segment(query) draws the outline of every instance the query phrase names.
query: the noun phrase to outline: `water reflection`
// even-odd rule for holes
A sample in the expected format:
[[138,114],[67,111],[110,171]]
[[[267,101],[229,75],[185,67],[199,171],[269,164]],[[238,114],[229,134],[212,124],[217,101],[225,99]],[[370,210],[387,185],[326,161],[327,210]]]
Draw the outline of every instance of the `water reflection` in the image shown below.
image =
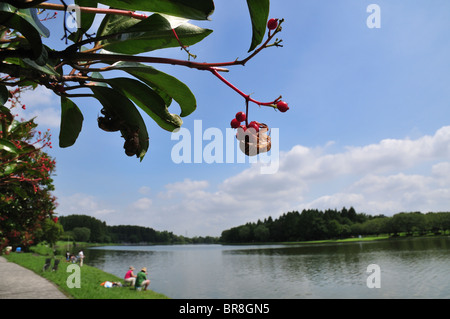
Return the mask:
[[[122,278],[129,265],[137,268],[145,266],[150,270],[151,288],[173,298],[450,298],[450,269],[447,264],[450,253],[450,237],[428,238],[335,244],[250,246],[193,245],[183,246],[128,246],[101,247],[87,250],[86,262]],[[378,264],[381,269],[381,289],[368,289],[366,282],[368,275],[366,267],[371,264]]]

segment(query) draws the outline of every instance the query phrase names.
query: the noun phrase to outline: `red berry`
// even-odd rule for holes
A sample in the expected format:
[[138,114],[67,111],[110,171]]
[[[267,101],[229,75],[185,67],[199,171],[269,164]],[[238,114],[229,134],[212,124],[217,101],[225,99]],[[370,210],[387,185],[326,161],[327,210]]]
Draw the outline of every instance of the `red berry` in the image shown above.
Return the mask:
[[235,117],[239,122],[242,122],[246,120],[246,114],[243,112],[238,112]]
[[278,26],[278,19],[275,19],[273,18],[268,21],[267,26],[269,30],[275,30]]
[[279,101],[277,104],[277,107],[280,112],[287,112],[285,111],[289,110],[289,108],[287,103],[283,101]]
[[256,131],[254,132],[259,132],[259,124],[257,122],[253,121],[249,123],[247,128],[249,129],[252,128]]
[[238,128],[240,126],[240,122],[235,118],[233,120],[232,118],[231,124],[230,122],[232,128]]

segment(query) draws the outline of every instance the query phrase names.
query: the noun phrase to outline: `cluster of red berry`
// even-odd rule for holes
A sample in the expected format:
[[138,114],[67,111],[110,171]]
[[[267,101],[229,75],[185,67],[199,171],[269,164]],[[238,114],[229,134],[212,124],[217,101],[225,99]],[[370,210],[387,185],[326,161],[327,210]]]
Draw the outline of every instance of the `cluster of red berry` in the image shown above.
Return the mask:
[[[232,119],[230,124],[233,129],[238,129],[237,138],[240,142],[240,148],[246,155],[251,156],[264,152],[268,152],[271,148],[271,139],[268,133],[269,128],[266,124],[255,121],[248,122],[248,118],[247,114],[241,111],[241,112],[236,113],[235,118]],[[280,98],[270,103],[261,103],[255,102],[259,105],[266,105],[275,108],[284,113],[289,110],[288,104],[284,101],[282,101],[280,96]],[[267,24],[268,32],[275,30],[279,27],[278,19],[270,19]],[[248,104],[249,98],[247,101],[247,111],[248,109]]]
[[[245,113],[241,111],[237,113],[233,119],[232,119],[230,124],[232,128],[237,128],[241,127],[244,131],[248,128],[254,128],[256,132],[258,132],[260,127],[259,123],[255,121],[250,122],[246,125],[240,124],[248,119]],[[276,105],[277,109],[281,112],[285,112],[289,109],[288,104],[284,101],[278,101]]]
[[[235,117],[230,122],[231,127],[236,129],[240,127],[245,131],[249,128],[254,128],[255,132],[259,132],[261,124],[255,121],[248,123],[247,115],[243,112],[238,112]],[[279,98],[272,103],[270,103],[270,106],[275,107],[281,112],[286,112],[289,108],[287,103]],[[269,32],[278,29],[279,25],[278,19],[272,18],[267,22],[267,27],[269,30]],[[245,121],[246,125],[240,124]],[[263,105],[269,105],[269,103],[265,104]]]

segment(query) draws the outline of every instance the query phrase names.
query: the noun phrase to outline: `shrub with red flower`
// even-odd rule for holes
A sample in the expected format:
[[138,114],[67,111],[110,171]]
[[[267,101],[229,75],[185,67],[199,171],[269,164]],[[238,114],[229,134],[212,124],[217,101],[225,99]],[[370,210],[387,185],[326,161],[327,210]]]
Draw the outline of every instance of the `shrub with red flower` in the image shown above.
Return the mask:
[[[54,218],[54,211],[56,207],[55,197],[50,192],[54,190],[53,181],[51,175],[55,167],[55,160],[42,150],[46,147],[51,147],[49,130],[44,134],[35,131],[36,125],[33,120],[25,121],[16,120],[10,109],[4,105],[12,95],[0,85],[0,224],[0,252],[6,246],[19,246],[25,249],[35,243],[36,233],[40,230],[45,219]],[[12,107],[18,106],[11,103]]]

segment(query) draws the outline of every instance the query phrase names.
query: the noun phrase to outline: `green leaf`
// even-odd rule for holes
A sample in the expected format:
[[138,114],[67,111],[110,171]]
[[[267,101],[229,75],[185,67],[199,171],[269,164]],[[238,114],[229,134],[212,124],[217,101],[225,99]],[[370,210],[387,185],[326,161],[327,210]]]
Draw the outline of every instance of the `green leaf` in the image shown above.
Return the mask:
[[2,138],[0,138],[0,151],[4,151],[15,154],[19,154],[20,153],[20,149],[17,148],[13,143],[6,139]]
[[30,128],[33,129],[37,127],[37,125],[34,121],[34,118],[25,122],[18,121],[14,119],[13,119],[7,130],[10,136],[14,138],[19,139],[28,134],[26,133],[30,131]]
[[11,174],[15,172],[17,165],[18,167],[17,163],[13,162],[3,167],[3,172],[0,172],[0,176],[6,176]]
[[130,62],[117,62],[112,65],[112,69],[122,70],[139,79],[151,87],[161,95],[161,92],[175,100],[179,105],[181,109],[180,117],[184,117],[192,113],[196,108],[196,101],[195,97],[190,90],[185,84],[174,77],[160,71],[152,67],[140,63]]
[[26,9],[22,9],[17,12],[17,14],[21,16],[25,19],[37,29],[41,35],[47,38],[50,36],[50,31],[41,23],[40,19],[37,14],[37,9],[35,8],[30,8]]
[[[138,134],[139,138],[139,147],[137,155],[142,161],[149,146],[149,139],[147,130],[144,122],[139,112],[131,101],[124,95],[113,89],[100,86],[92,86],[89,88],[93,91],[94,95],[108,112],[110,114],[124,122],[128,127],[139,130]],[[121,130],[122,136],[127,136],[128,132],[124,130]]]
[[247,4],[249,9],[252,25],[252,40],[249,52],[254,50],[262,41],[264,37],[266,31],[266,27],[268,19],[270,6],[270,0],[247,0]]
[[138,23],[143,20],[136,19],[131,17],[118,15],[105,15],[96,33],[97,36],[100,37],[115,34],[119,34],[124,31]]
[[2,105],[1,107],[0,105],[0,117],[1,115],[0,122],[0,130],[1,132],[2,130],[4,138],[6,136],[5,134],[7,133],[11,124],[13,120],[13,116],[10,111],[10,109]]
[[158,94],[147,85],[137,80],[128,78],[117,78],[108,80],[108,84],[112,85],[112,88],[122,92],[144,111],[162,128],[171,132],[182,125],[183,122],[179,116],[169,112],[165,102],[159,94]]
[[142,11],[163,13],[175,16],[196,20],[207,20],[214,10],[214,4],[213,0],[135,0],[129,0],[125,1],[121,0],[98,0],[97,2],[116,8],[121,9]]
[[[174,34],[169,20],[159,14],[154,14],[149,17],[133,25],[135,21],[128,18],[128,23],[121,19],[115,19],[118,24],[107,23],[101,31],[101,35],[108,35],[112,36],[100,42],[104,49],[110,51],[125,54],[137,54],[165,48],[176,47],[181,46]],[[201,41],[213,31],[211,30],[202,28],[188,23],[184,23],[175,29],[178,37],[184,46],[189,46],[197,43]],[[133,24],[131,27],[126,28],[126,24]],[[112,19],[111,17],[108,21],[109,23]]]
[[6,103],[9,97],[9,92],[5,85],[0,85],[0,104],[3,105]]
[[78,137],[80,132],[82,128],[82,124],[84,119],[82,114],[77,105],[66,97],[62,96],[61,99],[61,121],[60,125],[59,146],[63,148],[68,147],[73,145]]
[[[95,13],[83,12],[81,15],[80,29],[81,29],[85,32],[89,30],[93,23],[95,19]],[[97,8],[97,4],[90,0],[75,0],[75,4],[81,7],[90,7]]]
[[35,69],[43,73],[49,74],[50,75],[59,76],[59,73],[55,71],[54,66],[53,66],[49,63],[47,47],[43,45],[43,50],[41,55],[38,59],[34,60],[32,60],[28,58],[23,58],[22,60],[23,64],[21,63],[23,66],[27,66]]
[[0,4],[0,19],[2,26],[10,28],[20,32],[28,41],[30,45],[29,49],[32,53],[34,60],[38,60],[41,56],[43,51],[43,45],[41,40],[41,36],[39,32],[32,24],[22,17],[17,14],[8,11],[10,6],[6,4]]
[[[104,79],[103,75],[99,72],[92,72],[90,76],[95,79]],[[108,87],[108,85],[104,82],[99,82],[91,81],[90,80],[89,85],[99,86]]]
[[[92,25],[96,15],[95,13],[84,12],[81,14],[80,23],[80,28],[77,29],[77,32],[75,32],[69,35],[69,39],[73,41],[74,42],[78,42],[83,34],[89,30]],[[90,0],[75,0],[75,4],[81,7],[91,7],[95,8],[97,7],[97,3],[92,3],[92,1]]]
[[37,29],[41,35],[47,38],[50,36],[50,32],[42,23],[39,18],[37,14],[37,8],[18,9],[14,6],[3,3],[1,4],[0,5],[0,11],[9,12],[10,12],[17,15],[21,17],[27,21]]

